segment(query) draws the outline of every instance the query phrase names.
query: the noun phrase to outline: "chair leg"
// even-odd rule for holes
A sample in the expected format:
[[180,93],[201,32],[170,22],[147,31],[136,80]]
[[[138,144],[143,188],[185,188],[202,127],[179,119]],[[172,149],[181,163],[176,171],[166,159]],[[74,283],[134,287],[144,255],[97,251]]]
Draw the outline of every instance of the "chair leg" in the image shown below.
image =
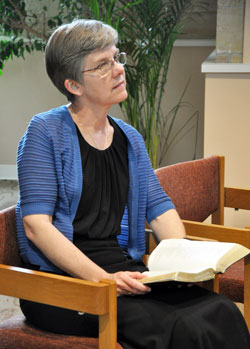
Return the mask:
[[205,281],[204,281],[200,284],[205,288],[213,291],[217,293],[219,293],[219,278],[218,274],[216,274],[214,279],[209,280]]
[[111,349],[115,349],[117,345],[117,295],[116,290],[117,286],[115,282],[110,280],[101,280],[101,282],[111,284],[111,286],[109,289],[109,312],[110,313],[99,316],[99,349],[104,349],[108,348]]

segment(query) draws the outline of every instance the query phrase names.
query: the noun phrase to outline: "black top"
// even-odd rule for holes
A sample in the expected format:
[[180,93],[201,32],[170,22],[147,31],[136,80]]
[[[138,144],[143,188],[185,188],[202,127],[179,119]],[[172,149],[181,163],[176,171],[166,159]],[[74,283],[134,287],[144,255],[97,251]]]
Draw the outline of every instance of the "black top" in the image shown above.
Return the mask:
[[74,230],[74,244],[83,252],[96,263],[102,266],[119,263],[125,261],[123,252],[119,245],[116,237],[120,232],[120,225],[125,206],[127,201],[129,181],[128,163],[127,140],[123,132],[115,122],[109,116],[109,122],[114,128],[113,140],[110,146],[104,150],[99,150],[93,147],[85,140],[76,125],[82,160],[83,182],[81,198],[73,224]]

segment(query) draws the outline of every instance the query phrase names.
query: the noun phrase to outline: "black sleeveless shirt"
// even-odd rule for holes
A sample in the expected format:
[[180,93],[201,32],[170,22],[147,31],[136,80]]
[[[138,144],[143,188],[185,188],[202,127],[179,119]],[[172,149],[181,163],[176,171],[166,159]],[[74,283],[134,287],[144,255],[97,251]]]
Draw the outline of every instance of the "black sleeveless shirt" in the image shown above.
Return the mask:
[[79,142],[81,154],[83,177],[82,194],[75,218],[73,223],[74,231],[74,237],[73,241],[76,246],[97,264],[103,267],[107,265],[125,262],[126,259],[116,237],[120,232],[120,224],[127,200],[129,181],[128,163],[127,140],[123,132],[115,122],[109,116],[108,118],[110,123],[114,129],[113,141],[107,149],[103,150],[98,150],[87,143],[76,126]]

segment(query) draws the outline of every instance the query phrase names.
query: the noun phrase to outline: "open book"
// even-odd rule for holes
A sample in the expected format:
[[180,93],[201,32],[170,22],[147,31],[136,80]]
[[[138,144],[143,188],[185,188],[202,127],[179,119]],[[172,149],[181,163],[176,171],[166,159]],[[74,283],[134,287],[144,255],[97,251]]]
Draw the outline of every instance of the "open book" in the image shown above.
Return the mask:
[[172,280],[186,282],[199,282],[211,279],[213,279],[217,273],[223,273],[229,266],[250,253],[249,249],[239,244],[233,243],[228,243],[212,241],[193,241],[185,239],[168,239],[166,240],[162,240],[149,257],[148,264],[149,271],[144,272],[145,278],[138,280],[143,283],[147,283],[168,281]]

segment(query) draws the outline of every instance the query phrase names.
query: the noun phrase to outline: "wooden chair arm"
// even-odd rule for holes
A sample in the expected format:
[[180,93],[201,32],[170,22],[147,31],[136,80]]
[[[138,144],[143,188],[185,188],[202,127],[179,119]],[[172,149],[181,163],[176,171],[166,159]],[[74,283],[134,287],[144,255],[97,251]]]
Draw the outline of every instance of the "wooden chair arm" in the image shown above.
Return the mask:
[[195,236],[190,235],[186,235],[186,239],[200,241],[218,241],[218,240],[206,238]]
[[[209,241],[207,240],[217,241],[237,243],[241,244],[245,246],[250,249],[250,227],[244,228],[239,228],[229,227],[221,225],[215,224],[208,224],[201,222],[192,221],[186,220],[182,220],[185,227],[188,239],[197,240],[204,240]],[[145,231],[151,240],[153,240],[152,244],[155,243],[155,239],[154,235],[150,229],[146,229]],[[151,253],[150,244],[147,253]]]
[[[197,222],[183,220],[184,225],[188,234],[191,234],[195,236],[212,239],[215,239],[219,241],[227,242],[238,243],[250,248],[250,229],[242,228],[233,228],[220,225],[208,224]],[[244,258],[244,317],[246,321],[249,331],[250,329],[250,254]]]
[[42,272],[0,264],[0,294],[6,295],[69,309],[99,315],[99,348],[116,348],[117,338],[117,304],[116,285],[115,281],[109,280],[103,280],[99,282],[92,282],[69,277]]
[[236,228],[230,227],[214,224],[206,224],[201,222],[197,222],[185,220],[182,221],[185,227],[186,231],[188,235],[196,236],[202,238],[211,239],[219,241],[226,242],[238,243],[250,248],[250,229],[242,228]]
[[229,187],[225,187],[224,190],[224,206],[226,207],[250,210],[250,189],[235,188]]

